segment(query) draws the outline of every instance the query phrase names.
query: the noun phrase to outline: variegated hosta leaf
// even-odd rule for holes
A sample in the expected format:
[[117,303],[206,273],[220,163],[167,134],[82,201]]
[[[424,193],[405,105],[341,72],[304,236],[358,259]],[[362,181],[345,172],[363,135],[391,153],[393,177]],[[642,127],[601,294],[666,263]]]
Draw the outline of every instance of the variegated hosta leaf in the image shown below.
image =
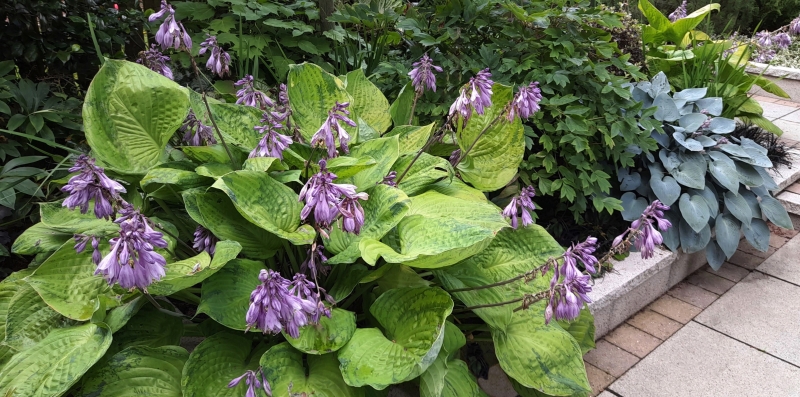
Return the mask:
[[[292,110],[292,116],[304,139],[309,141],[326,120],[328,113],[336,103],[353,102],[353,98],[346,90],[343,82],[337,77],[326,72],[316,65],[308,63],[297,65],[291,65],[287,81],[287,88]],[[357,128],[347,126],[342,124],[352,136],[356,137]],[[358,117],[351,104],[350,109],[351,113],[349,117],[357,123]]]
[[282,343],[274,346],[261,356],[260,362],[266,379],[270,383],[273,393],[280,393],[289,392],[293,395],[304,395],[318,397],[365,397],[365,388],[356,388],[346,384],[339,369],[339,364],[334,353],[317,356],[307,356],[307,367],[304,366],[303,353],[296,350],[288,343]]

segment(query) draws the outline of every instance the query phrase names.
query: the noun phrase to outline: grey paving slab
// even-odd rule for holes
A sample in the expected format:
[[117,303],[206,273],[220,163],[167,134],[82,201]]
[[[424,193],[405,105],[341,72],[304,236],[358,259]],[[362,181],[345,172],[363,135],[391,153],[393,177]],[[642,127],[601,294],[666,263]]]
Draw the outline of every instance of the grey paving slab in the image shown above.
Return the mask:
[[800,234],[790,240],[762,263],[757,270],[797,285],[800,285],[800,260],[797,259],[800,254]]
[[800,369],[699,324],[692,321],[607,388],[625,397],[671,397],[680,396],[703,397],[736,396],[767,396],[800,397]]
[[607,391],[605,391],[601,393],[596,397],[616,397],[615,395]]
[[[696,321],[727,335],[794,364],[800,367],[800,303],[800,287],[754,271],[695,318]],[[800,390],[800,378],[795,382]]]
[[[800,123],[797,123],[778,119],[780,120],[774,120],[773,123],[780,128],[785,133],[780,137],[793,140],[800,141]],[[781,105],[775,105],[778,106],[783,106]]]
[[798,108],[796,107],[778,104],[776,103],[761,103],[763,110],[763,116],[768,119],[772,120],[777,119],[790,114],[798,110]]
[[787,191],[779,193],[776,197],[781,203],[789,213],[800,214],[800,195]]

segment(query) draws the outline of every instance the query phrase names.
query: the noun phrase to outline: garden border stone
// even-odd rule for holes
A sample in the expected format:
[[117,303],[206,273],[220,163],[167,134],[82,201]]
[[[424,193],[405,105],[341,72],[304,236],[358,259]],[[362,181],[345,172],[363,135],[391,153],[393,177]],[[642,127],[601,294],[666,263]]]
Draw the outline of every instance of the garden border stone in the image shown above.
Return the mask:
[[763,71],[763,77],[773,82],[789,94],[790,98],[782,98],[767,92],[757,86],[753,86],[750,92],[753,94],[799,103],[800,103],[800,69],[789,68],[787,67],[767,65],[762,63],[751,62],[746,69],[749,74],[760,75]]

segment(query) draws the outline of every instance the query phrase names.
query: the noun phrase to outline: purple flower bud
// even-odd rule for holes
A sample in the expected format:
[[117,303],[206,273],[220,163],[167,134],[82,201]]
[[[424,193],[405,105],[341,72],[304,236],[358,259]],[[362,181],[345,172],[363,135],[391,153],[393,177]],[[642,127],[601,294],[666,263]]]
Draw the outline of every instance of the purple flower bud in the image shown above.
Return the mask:
[[571,321],[577,318],[579,315],[584,303],[591,303],[588,293],[592,290],[590,283],[591,277],[575,272],[570,272],[564,278],[562,283],[551,287],[550,296],[550,301],[545,311],[545,320],[549,324],[549,317],[553,315],[547,312],[555,312],[555,319],[563,321]]
[[77,253],[81,253],[85,250],[86,244],[87,244],[89,240],[89,236],[77,234],[76,233],[73,237],[75,241],[75,244],[74,248],[76,252]]
[[80,173],[70,178],[67,184],[60,189],[70,195],[62,202],[62,206],[73,209],[79,206],[81,213],[85,214],[88,210],[90,201],[94,199],[94,214],[99,219],[105,218],[109,219],[114,213],[113,204],[121,200],[119,193],[126,192],[125,188],[117,182],[112,180],[105,175],[104,169],[95,165],[95,160],[85,155],[80,155],[73,166],[68,170],[72,172],[80,171]]
[[157,49],[155,44],[152,44],[150,50],[140,52],[140,56],[136,62],[141,64],[158,73],[172,80],[174,79],[172,71],[166,64],[170,59],[169,57],[164,55],[159,51]]
[[166,0],[161,0],[161,10],[149,16],[149,21],[153,22],[167,15],[160,26],[156,34],[155,39],[161,46],[164,51],[170,48],[178,50],[183,46],[186,50],[191,50],[192,46],[192,42],[186,30],[181,23],[175,20],[175,11],[172,6],[168,4]]
[[768,31],[761,31],[757,33],[756,32],[755,38],[759,46],[762,47],[766,48],[772,46],[772,37]]
[[520,88],[517,94],[513,99],[511,103],[511,107],[507,117],[508,121],[511,122],[518,114],[520,118],[527,119],[540,110],[539,103],[543,98],[537,82],[532,82],[526,87],[524,86]]
[[634,242],[635,247],[640,250],[642,258],[647,259],[651,258],[654,253],[655,246],[663,243],[663,237],[659,231],[653,227],[654,221],[660,230],[665,231],[669,229],[673,225],[664,216],[664,211],[669,210],[669,206],[664,205],[658,200],[654,200],[643,212],[642,216],[632,223],[632,228],[640,230],[641,234]]
[[256,148],[250,153],[249,158],[260,157],[274,157],[283,160],[282,154],[293,142],[291,137],[277,133],[277,130],[283,129],[283,125],[274,119],[271,113],[265,112],[262,117],[261,121],[262,125],[253,128],[263,135]]
[[348,143],[351,138],[340,122],[342,122],[352,127],[356,127],[358,125],[347,116],[351,113],[347,109],[349,102],[341,103],[337,102],[328,113],[328,117],[316,133],[312,136],[311,143],[312,147],[323,147],[327,148],[327,157],[332,158],[338,156],[335,139],[338,137],[340,149],[345,153],[349,153]]
[[532,201],[532,199],[535,195],[535,189],[531,186],[527,186],[521,190],[519,194],[511,199],[510,203],[503,210],[503,216],[510,220],[512,228],[517,229],[518,227],[518,216],[522,216],[523,227],[533,223],[533,219],[531,213],[529,212],[535,210],[535,205]]
[[313,211],[316,225],[327,231],[340,214],[343,218],[343,229],[348,232],[358,234],[363,225],[364,219],[363,209],[357,200],[368,200],[368,193],[357,193],[356,186],[348,184],[335,184],[336,175],[328,171],[326,167],[326,163],[323,159],[319,163],[321,171],[310,178],[299,194],[299,200],[305,201],[305,205],[301,212],[301,218],[304,222]]
[[325,265],[328,259],[324,254],[324,246],[315,244],[307,251],[307,256],[303,263],[301,264],[300,271],[307,274],[310,274],[312,278],[316,280],[319,274],[327,275],[330,267]]
[[217,142],[213,135],[213,131],[211,127],[203,124],[196,117],[192,109],[190,109],[183,124],[178,131],[184,133],[182,140],[189,146],[206,146],[216,144]]
[[206,65],[207,68],[221,77],[227,74],[230,74],[229,66],[231,62],[230,55],[226,52],[218,45],[216,36],[207,35],[207,39],[200,44],[199,55],[203,55],[208,50],[210,50],[210,55]]
[[412,64],[413,68],[411,72],[408,73],[412,80],[412,84],[414,87],[417,94],[420,95],[425,91],[426,87],[434,92],[436,91],[436,80],[433,71],[440,72],[444,71],[441,67],[433,65],[432,61],[426,53],[420,60]]
[[789,32],[793,35],[800,35],[800,17],[796,17],[798,18],[793,19],[790,24],[789,27]]
[[254,79],[252,75],[248,75],[233,84],[238,87],[243,87],[236,92],[237,99],[236,104],[241,104],[258,108],[265,111],[269,108],[273,108],[275,105],[274,101],[261,91],[255,89],[254,83]]
[[256,390],[260,388],[269,396],[271,397],[272,395],[271,387],[265,377],[262,369],[260,366],[256,371],[248,370],[242,375],[230,381],[227,387],[232,388],[236,387],[244,379],[247,386],[245,397],[257,397]]
[[397,177],[397,172],[395,171],[390,171],[383,179],[380,183],[388,186],[395,187],[398,185],[395,181]]
[[772,40],[774,45],[779,49],[786,49],[790,47],[792,43],[792,40],[788,33],[780,33],[773,36]]
[[583,242],[576,245],[574,244],[569,248],[568,248],[564,254],[564,266],[571,266],[575,268],[578,261],[582,262],[586,270],[592,273],[596,273],[595,266],[598,262],[597,258],[593,254],[596,249],[597,239],[590,236]]
[[206,251],[209,255],[214,255],[215,251],[215,246],[219,239],[215,236],[207,229],[200,225],[198,225],[194,233],[193,247],[197,252]]
[[680,19],[685,18],[687,15],[687,0],[683,0],[683,1],[680,6],[673,11],[668,17],[671,22],[675,22]]
[[488,68],[477,73],[476,76],[471,78],[467,86],[462,88],[459,96],[451,106],[448,114],[452,117],[460,114],[465,124],[471,116],[473,108],[479,115],[484,114],[485,108],[491,106],[492,88],[493,82],[491,79],[491,74]]

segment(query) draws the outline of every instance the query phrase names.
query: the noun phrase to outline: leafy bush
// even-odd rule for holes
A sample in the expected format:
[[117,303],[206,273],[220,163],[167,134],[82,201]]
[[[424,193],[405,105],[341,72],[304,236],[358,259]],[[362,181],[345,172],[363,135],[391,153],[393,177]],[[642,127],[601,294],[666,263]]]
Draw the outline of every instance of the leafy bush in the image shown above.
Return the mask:
[[621,190],[628,192],[622,195],[625,219],[632,220],[637,219],[649,202],[656,199],[672,207],[665,215],[675,227],[664,233],[664,243],[672,250],[682,249],[687,254],[704,250],[710,265],[716,270],[736,252],[742,232],[753,248],[766,252],[769,247],[770,231],[763,217],[781,227],[791,229],[793,224],[782,204],[769,193],[778,188],[767,170],[773,167],[766,148],[743,136],[737,138],[729,134],[735,130],[735,120],[720,117],[724,106],[720,97],[706,97],[707,88],[685,89],[671,96],[666,74],[660,73],[650,82],[640,82],[632,88],[633,96],[644,102],[644,107],[657,107],[655,118],[664,122],[664,134],[654,130],[653,135],[661,148],[657,155],[649,154],[639,157],[639,168],[620,171]]

